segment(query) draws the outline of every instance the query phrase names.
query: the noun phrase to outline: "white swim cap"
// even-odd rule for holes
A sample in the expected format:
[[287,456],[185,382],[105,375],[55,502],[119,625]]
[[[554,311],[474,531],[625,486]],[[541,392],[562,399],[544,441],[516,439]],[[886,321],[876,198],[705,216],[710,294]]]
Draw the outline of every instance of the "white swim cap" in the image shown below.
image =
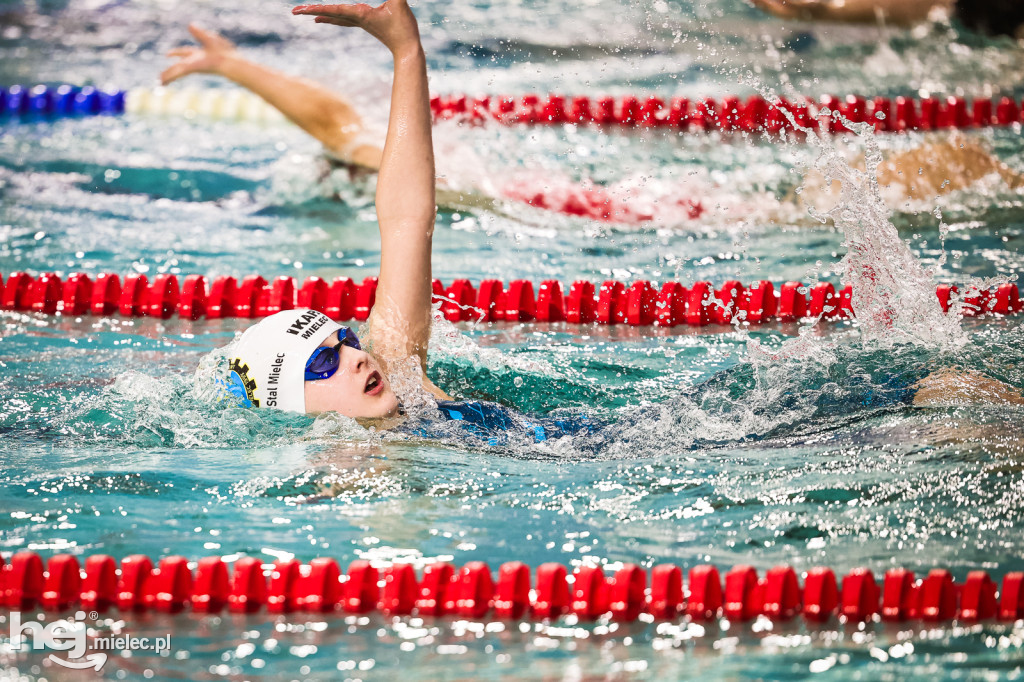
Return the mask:
[[229,393],[237,397],[243,405],[253,407],[271,407],[287,411],[305,413],[304,374],[306,362],[324,339],[343,327],[323,313],[312,309],[295,309],[277,313],[248,328],[237,342],[230,357]]

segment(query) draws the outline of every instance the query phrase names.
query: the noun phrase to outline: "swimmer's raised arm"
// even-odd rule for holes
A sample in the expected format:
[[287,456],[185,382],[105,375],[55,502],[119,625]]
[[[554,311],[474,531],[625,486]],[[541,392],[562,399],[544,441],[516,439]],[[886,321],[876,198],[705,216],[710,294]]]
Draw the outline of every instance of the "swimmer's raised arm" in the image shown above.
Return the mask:
[[810,21],[831,21],[855,23],[875,23],[882,21],[894,24],[908,25],[924,21],[932,10],[938,8],[951,9],[954,0],[751,0],[752,4],[762,10],[782,18]]
[[189,24],[189,31],[198,43],[199,47],[181,47],[170,51],[168,56],[179,59],[161,74],[161,82],[166,85],[189,74],[199,73],[218,75],[228,79],[259,96],[290,120],[323,144],[328,150],[345,161],[375,170],[380,166],[381,152],[380,146],[358,139],[365,129],[357,111],[343,98],[311,80],[293,76],[274,70],[243,57],[231,41],[218,34],[204,29],[195,24]]
[[[376,302],[370,318],[370,334],[375,356],[385,363],[416,357],[425,372],[431,320],[431,250],[436,211],[435,198],[435,171],[426,63],[416,20],[405,0],[389,0],[376,8],[365,5],[305,5],[294,8],[293,13],[315,16],[315,22],[363,28],[391,50],[394,62],[394,76],[388,129],[377,183],[376,206],[381,238],[381,264]],[[445,396],[428,381],[424,381],[425,387],[443,398]]]

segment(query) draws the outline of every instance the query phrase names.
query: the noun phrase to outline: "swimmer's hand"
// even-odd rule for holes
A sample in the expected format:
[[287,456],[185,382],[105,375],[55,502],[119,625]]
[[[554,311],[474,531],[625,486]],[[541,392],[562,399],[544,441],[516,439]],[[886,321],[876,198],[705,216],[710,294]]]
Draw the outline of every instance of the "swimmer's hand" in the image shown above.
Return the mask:
[[293,8],[292,13],[298,15],[313,15],[315,23],[327,23],[341,26],[362,28],[380,41],[395,55],[410,49],[420,49],[420,40],[417,22],[406,0],[388,0],[378,7],[372,7],[366,4],[342,5],[300,5]]
[[168,53],[168,57],[179,58],[177,62],[162,72],[160,81],[165,85],[192,73],[202,73],[223,75],[224,64],[236,54],[236,46],[229,40],[218,34],[204,29],[195,24],[190,24],[188,29],[200,46],[175,48]]

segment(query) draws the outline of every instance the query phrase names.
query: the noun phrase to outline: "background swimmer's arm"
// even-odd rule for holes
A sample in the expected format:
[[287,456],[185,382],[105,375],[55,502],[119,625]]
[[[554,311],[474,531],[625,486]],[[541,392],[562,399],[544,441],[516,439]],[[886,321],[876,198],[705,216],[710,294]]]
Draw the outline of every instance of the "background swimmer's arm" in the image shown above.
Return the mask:
[[333,154],[345,161],[375,170],[379,168],[382,152],[378,145],[358,141],[359,136],[364,132],[362,121],[356,110],[343,98],[313,81],[288,75],[246,59],[239,53],[232,42],[220,35],[190,23],[189,30],[200,46],[173,49],[168,56],[180,59],[161,74],[161,80],[165,85],[192,73],[214,74],[224,77],[254,93],[281,112],[284,116],[322,143]]
[[[376,206],[381,238],[381,264],[376,302],[370,319],[370,338],[376,357],[386,363],[416,356],[425,371],[431,320],[431,251],[436,210],[435,199],[435,170],[426,64],[416,21],[405,0],[389,0],[375,9],[365,5],[312,5],[295,7],[293,13],[316,15],[316,22],[360,27],[375,36],[391,51],[394,61],[394,74],[388,130],[377,183]],[[441,393],[428,382],[424,382],[429,391]]]
[[831,21],[857,23],[875,23],[882,21],[894,24],[909,25],[926,20],[933,8],[951,9],[955,0],[751,0],[752,4],[762,10],[782,18],[809,21]]
[[995,172],[1011,188],[1016,189],[1024,185],[1024,176],[1019,174],[986,150],[978,140],[967,138],[955,130],[947,140],[932,141],[915,148],[894,153],[880,164],[878,174],[880,185],[900,184],[906,188],[906,193],[913,198],[928,198],[964,189],[981,179]]
[[1024,404],[1024,397],[1019,390],[1000,381],[993,379],[973,370],[946,369],[934,372],[917,383],[913,402],[914,406],[932,406],[956,404]]

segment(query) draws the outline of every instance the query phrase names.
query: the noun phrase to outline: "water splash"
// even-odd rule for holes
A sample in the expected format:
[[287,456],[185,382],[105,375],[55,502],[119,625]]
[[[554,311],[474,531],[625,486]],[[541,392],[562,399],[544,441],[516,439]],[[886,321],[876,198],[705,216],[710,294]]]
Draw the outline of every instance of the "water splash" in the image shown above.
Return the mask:
[[825,135],[813,131],[807,138],[820,150],[813,167],[825,176],[827,182],[839,182],[839,198],[835,206],[825,211],[810,208],[811,215],[824,223],[830,218],[843,232],[847,252],[836,269],[853,288],[853,305],[863,339],[886,346],[905,342],[953,349],[967,343],[967,337],[960,325],[961,318],[956,311],[948,315],[941,310],[935,297],[934,270],[924,268],[898,234],[879,190],[877,171],[883,157],[870,124],[843,121],[864,142],[866,169],[862,171],[853,168],[838,152]]
[[432,320],[430,346],[432,355],[436,353],[449,359],[464,359],[476,366],[496,371],[511,371],[525,373],[546,374],[550,376],[559,376],[560,370],[548,362],[534,358],[530,359],[521,358],[505,353],[498,349],[481,346],[452,323],[445,319],[440,310],[441,302],[435,302]]

